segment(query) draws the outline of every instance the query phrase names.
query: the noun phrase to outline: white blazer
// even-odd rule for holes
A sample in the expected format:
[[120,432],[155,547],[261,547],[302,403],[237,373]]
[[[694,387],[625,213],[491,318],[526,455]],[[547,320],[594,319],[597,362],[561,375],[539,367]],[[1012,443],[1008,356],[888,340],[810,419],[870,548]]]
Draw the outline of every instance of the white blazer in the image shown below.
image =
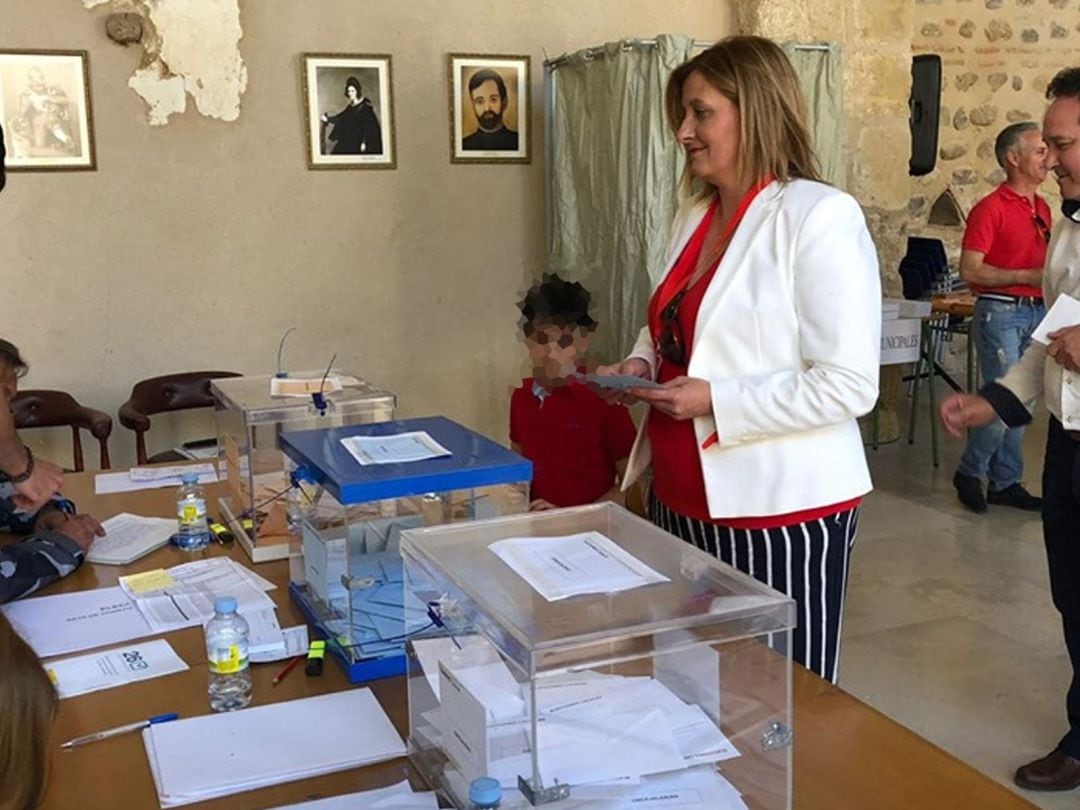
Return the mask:
[[[878,396],[881,296],[877,256],[859,205],[851,196],[819,182],[797,180],[767,185],[750,204],[705,293],[695,325],[688,374],[711,384],[712,415],[693,419],[709,512],[713,519],[777,515],[839,503],[868,493],[871,482],[856,418],[872,410]],[[707,202],[689,200],[677,214],[666,259],[666,277],[708,209]],[[646,417],[640,426],[623,486],[628,487],[647,467],[651,459]],[[656,378],[657,353],[646,325],[630,356],[645,359]],[[704,451],[701,446],[715,430],[720,440]]]

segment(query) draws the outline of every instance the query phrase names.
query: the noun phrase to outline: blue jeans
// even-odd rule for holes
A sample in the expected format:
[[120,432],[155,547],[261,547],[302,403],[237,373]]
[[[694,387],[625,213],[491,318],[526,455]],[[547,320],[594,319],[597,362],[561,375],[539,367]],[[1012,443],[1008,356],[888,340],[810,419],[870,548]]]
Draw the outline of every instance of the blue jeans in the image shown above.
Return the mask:
[[[977,353],[981,386],[1001,378],[1018,360],[1030,341],[1030,335],[1046,313],[1043,304],[1022,304],[979,298],[975,305],[973,320],[973,337]],[[992,489],[1002,490],[1020,481],[1023,470],[1022,447],[1023,427],[1008,429],[999,418],[988,425],[969,430],[964,452],[957,469],[958,473],[982,479],[987,478]]]

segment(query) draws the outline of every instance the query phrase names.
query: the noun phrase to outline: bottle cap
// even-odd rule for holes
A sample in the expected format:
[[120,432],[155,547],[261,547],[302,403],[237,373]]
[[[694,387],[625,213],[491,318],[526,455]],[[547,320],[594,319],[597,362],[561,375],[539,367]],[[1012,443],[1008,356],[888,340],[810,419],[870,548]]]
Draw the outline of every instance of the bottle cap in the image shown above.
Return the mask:
[[192,472],[186,472],[181,474],[181,480],[183,484],[193,484],[198,482],[198,473]]
[[231,596],[223,596],[215,598],[214,607],[215,612],[224,614],[237,612],[237,601],[235,597]]
[[496,779],[488,777],[475,778],[470,784],[469,793],[469,801],[474,804],[484,806],[490,806],[500,804],[502,797],[502,790],[500,782]]

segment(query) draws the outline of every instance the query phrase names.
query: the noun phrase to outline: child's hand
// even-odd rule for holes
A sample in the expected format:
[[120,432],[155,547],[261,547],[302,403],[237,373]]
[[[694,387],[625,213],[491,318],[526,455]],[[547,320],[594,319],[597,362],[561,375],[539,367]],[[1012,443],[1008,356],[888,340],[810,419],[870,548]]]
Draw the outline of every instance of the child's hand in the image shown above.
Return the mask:
[[[598,367],[595,373],[599,376],[632,376],[644,379],[651,379],[651,369],[648,363],[640,358],[630,358],[617,364]],[[601,398],[608,402],[615,402],[625,405],[632,405],[638,402],[637,398],[623,391],[617,391],[601,389],[597,392]]]

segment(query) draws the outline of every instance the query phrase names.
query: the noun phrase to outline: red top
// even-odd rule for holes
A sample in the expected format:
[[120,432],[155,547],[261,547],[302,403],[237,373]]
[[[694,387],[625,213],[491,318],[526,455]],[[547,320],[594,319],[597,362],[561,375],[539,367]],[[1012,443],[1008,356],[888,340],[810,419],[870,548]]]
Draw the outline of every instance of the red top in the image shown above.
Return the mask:
[[542,399],[533,392],[533,378],[526,378],[512,393],[510,409],[510,440],[521,446],[521,453],[534,464],[531,497],[544,499],[559,507],[579,505],[595,502],[616,484],[616,464],[628,457],[636,436],[636,429],[625,406],[607,403],[583,385],[572,383],[549,390]]
[[[1012,190],[1008,185],[1002,184],[974,206],[969,214],[962,244],[963,249],[983,252],[985,263],[1003,270],[1019,270],[1038,269],[1044,266],[1051,223],[1051,212],[1045,200],[1036,193],[1034,205],[1025,197]],[[1043,297],[1041,288],[1033,285],[1019,284],[1001,287],[984,287],[972,284],[969,288],[976,293],[996,293],[1009,295]],[[1036,215],[1041,219],[1041,224],[1035,220]]]
[[[674,511],[699,520],[740,529],[757,529],[787,526],[830,515],[857,506],[861,499],[783,515],[758,517],[713,519],[709,515],[693,420],[677,420],[654,407],[650,412],[647,427],[652,448],[653,490],[657,498]],[[669,301],[685,286],[698,261],[705,238],[718,206],[714,201],[670,272],[658,288],[649,305],[649,326],[654,342],[658,341],[662,326],[660,314]],[[687,364],[701,302],[722,257],[686,292],[678,307],[677,320],[684,341]],[[737,208],[720,241],[733,234],[753,199],[772,179],[767,178],[750,189]],[[659,358],[658,353],[657,381],[663,383],[687,374],[687,366],[675,364]],[[706,451],[716,442],[711,438],[702,447]]]

